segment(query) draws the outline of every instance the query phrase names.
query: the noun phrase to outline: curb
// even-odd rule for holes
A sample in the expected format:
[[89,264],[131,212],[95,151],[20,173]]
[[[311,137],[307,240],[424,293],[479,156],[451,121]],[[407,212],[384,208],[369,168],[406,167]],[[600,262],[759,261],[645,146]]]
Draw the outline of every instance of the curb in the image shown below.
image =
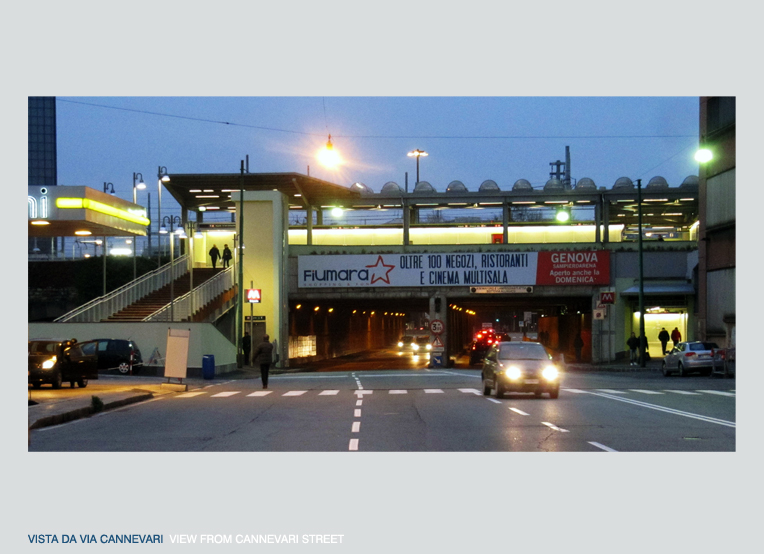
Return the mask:
[[100,412],[117,408],[134,403],[145,401],[155,397],[151,392],[132,396],[118,400],[104,403],[102,410],[96,412],[92,406],[83,407],[59,414],[52,415],[43,417],[33,422],[29,427],[29,430],[61,424],[78,419],[84,418]]

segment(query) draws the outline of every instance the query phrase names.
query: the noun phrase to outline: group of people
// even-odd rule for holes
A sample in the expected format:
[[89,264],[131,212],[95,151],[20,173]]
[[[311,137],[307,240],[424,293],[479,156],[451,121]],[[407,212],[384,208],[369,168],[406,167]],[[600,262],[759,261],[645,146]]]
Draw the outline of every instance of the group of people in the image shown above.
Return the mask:
[[[642,335],[639,339],[632,331],[630,338],[626,341],[630,351],[630,365],[634,366],[638,364],[639,355],[638,350],[641,342],[646,352],[648,349],[647,339]],[[665,356],[667,352],[667,344],[670,339],[675,347],[682,340],[681,333],[676,326],[675,329],[670,333],[663,327],[658,335],[658,339],[661,343],[662,347],[662,354]]]
[[[221,256],[220,251],[214,243],[209,253],[212,263],[212,267],[216,268],[217,261]],[[225,244],[224,249],[222,255],[222,259],[223,267],[229,267],[230,261],[232,258],[232,253],[227,244]]]
[[251,352],[252,344],[252,338],[247,330],[242,339],[242,347],[244,358],[244,365],[250,366],[250,358],[253,366],[260,366],[261,377],[263,388],[267,390],[270,365],[274,360],[274,344],[270,342],[268,334],[263,335],[262,341],[256,348],[254,352]]

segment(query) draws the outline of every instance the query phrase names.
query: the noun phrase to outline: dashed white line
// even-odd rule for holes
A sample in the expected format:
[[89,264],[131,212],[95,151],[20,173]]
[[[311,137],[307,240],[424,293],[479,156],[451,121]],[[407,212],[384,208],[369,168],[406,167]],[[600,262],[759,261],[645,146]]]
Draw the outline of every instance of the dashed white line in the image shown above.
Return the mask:
[[356,406],[361,406],[363,402],[363,400],[362,399],[358,399],[356,402]]
[[359,439],[350,439],[349,446],[349,451],[358,451]]
[[199,392],[193,391],[195,392],[188,392],[177,395],[175,398],[186,398],[198,396],[204,394],[206,394],[206,392]]
[[354,417],[361,417],[361,409],[355,409],[354,412]]
[[565,433],[570,431],[560,428],[553,424],[549,422],[540,422],[544,425],[549,427],[554,430]]
[[360,432],[360,428],[361,422],[355,421],[357,422],[353,422],[351,432],[356,433]]
[[696,392],[687,391],[679,390],[666,390],[663,392],[668,392],[683,395],[700,395],[700,393]]
[[498,400],[491,398],[487,398],[487,400],[492,402],[495,403],[500,404],[502,403]]
[[337,395],[339,392],[339,390],[325,390],[318,394],[321,395]]
[[561,389],[566,392],[570,392],[580,394],[585,394],[589,392],[587,391],[576,389],[563,388],[565,389]]
[[655,395],[660,395],[665,394],[662,392],[649,390],[639,389],[629,389],[633,392],[636,392],[644,394]]
[[389,394],[406,394],[409,392],[406,390],[391,390],[390,389]]
[[698,390],[697,392],[701,393],[719,395],[729,397],[734,397],[737,395],[734,393],[721,391],[709,390]]
[[609,389],[596,389],[600,391],[600,392],[604,392],[614,394],[627,394],[623,391],[621,391]]
[[465,393],[470,393],[478,395],[481,393],[476,389],[470,388],[460,388],[459,391]]
[[508,409],[520,415],[527,416],[529,416],[529,414],[523,411],[516,408],[511,407]]
[[596,447],[608,452],[619,452],[616,450],[611,448],[594,441],[588,441],[588,443]]
[[441,393],[445,392],[441,389],[424,389],[424,392],[427,394],[431,394]]

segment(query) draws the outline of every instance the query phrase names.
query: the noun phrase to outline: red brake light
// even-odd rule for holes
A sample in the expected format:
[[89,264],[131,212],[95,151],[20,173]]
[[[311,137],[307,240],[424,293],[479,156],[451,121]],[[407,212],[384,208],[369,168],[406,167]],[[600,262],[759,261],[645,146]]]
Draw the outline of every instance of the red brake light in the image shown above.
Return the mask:
[[685,352],[685,357],[691,357],[696,355],[696,353],[694,352],[687,352],[686,354]]

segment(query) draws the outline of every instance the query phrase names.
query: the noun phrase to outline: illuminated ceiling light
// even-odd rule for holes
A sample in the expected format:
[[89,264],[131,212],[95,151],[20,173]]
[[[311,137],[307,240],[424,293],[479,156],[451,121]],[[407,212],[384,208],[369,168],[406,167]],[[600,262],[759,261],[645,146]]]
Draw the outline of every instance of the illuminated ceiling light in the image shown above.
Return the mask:
[[39,220],[38,220],[31,221],[31,224],[34,225],[49,225],[50,223],[49,221]]
[[86,198],[58,198],[56,201],[56,207],[60,209],[87,209],[138,224],[148,226],[150,222],[148,219],[142,216],[136,215],[124,210]]
[[330,313],[331,313],[335,310],[333,308],[329,308],[328,311]]
[[334,207],[331,211],[331,215],[334,217],[342,217],[344,213],[343,209],[338,207]]
[[321,307],[317,306],[314,308],[314,312],[315,310],[316,312],[320,310],[320,308]]
[[570,220],[570,212],[568,209],[562,208],[556,212],[555,219],[559,222],[566,222]]
[[701,148],[695,153],[694,158],[697,162],[702,163],[707,163],[713,159],[713,154],[711,150],[707,148]]
[[325,166],[331,168],[341,164],[341,160],[332,143],[331,139],[331,135],[328,135],[328,140],[325,147],[318,152],[317,156],[320,163]]
[[302,305],[301,307],[301,304],[297,304],[295,308],[296,309],[301,309]]
[[92,232],[88,230],[79,230],[74,232],[74,234],[78,236],[88,236],[92,235]]

